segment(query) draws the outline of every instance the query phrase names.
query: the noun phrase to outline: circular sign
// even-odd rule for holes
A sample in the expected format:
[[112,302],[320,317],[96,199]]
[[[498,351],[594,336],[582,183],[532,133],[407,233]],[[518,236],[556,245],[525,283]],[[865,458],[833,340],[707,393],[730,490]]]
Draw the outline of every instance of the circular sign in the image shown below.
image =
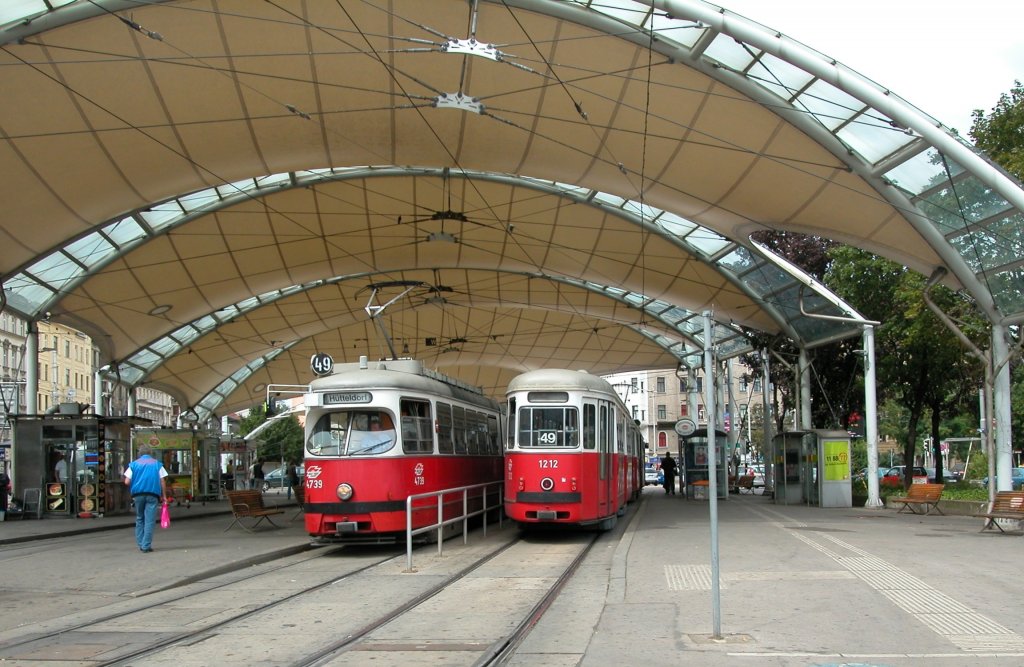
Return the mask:
[[684,418],[677,421],[674,426],[674,430],[680,437],[687,437],[693,434],[696,430],[696,423],[690,419]]
[[312,371],[315,375],[320,376],[327,375],[331,373],[333,369],[333,359],[329,354],[323,353],[316,353],[311,358],[310,362]]

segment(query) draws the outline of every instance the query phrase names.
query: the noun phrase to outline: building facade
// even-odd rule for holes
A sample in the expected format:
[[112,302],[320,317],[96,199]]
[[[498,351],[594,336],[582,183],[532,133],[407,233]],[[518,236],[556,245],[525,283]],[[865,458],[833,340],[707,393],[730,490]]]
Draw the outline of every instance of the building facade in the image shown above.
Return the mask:
[[[603,376],[617,389],[645,434],[646,453],[650,457],[660,457],[668,452],[678,452],[679,437],[673,429],[677,421],[683,418],[693,419],[698,428],[706,428],[709,419],[705,406],[703,370],[678,375],[676,369],[668,368],[622,373]],[[730,436],[729,442],[738,442],[745,446],[751,439],[753,416],[759,423],[763,408],[764,395],[761,377],[755,375],[737,359],[728,361],[731,391],[726,390],[723,397],[717,398],[719,412],[725,415],[725,429]],[[691,405],[691,393],[695,399]],[[755,450],[759,443],[753,443]]]
[[38,411],[42,413],[55,410],[62,404],[77,403],[89,406],[94,404],[94,370],[97,366],[98,352],[87,335],[63,325],[41,321],[37,324],[39,333],[39,375],[37,401]]
[[152,421],[154,426],[165,428],[175,428],[178,411],[178,407],[169,394],[158,390],[146,387],[138,387],[135,391],[135,416]]

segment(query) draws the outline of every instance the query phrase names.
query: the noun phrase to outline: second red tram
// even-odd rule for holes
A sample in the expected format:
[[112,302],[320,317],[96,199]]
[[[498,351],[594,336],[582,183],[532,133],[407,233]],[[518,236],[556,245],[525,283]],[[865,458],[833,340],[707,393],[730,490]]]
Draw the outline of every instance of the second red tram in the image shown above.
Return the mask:
[[643,489],[642,470],[643,441],[640,430],[613,387],[602,378],[583,372],[558,369],[543,369],[520,374],[508,384],[508,435],[505,459],[505,509],[508,516],[521,525],[555,523],[599,526],[602,530],[612,528],[630,500],[637,498]]
[[[502,453],[500,405],[473,388],[424,368],[420,362],[406,359],[369,362],[364,361],[336,366],[332,375],[313,380],[305,396],[306,414],[305,432],[306,442],[304,501],[306,530],[317,542],[346,541],[390,541],[403,538],[406,527],[406,503],[408,496],[501,480]],[[437,521],[436,499],[414,501],[413,525],[414,529]],[[445,519],[462,513],[462,498],[446,498]],[[471,508],[480,506],[481,489],[472,493]],[[498,498],[497,485],[491,491]]]

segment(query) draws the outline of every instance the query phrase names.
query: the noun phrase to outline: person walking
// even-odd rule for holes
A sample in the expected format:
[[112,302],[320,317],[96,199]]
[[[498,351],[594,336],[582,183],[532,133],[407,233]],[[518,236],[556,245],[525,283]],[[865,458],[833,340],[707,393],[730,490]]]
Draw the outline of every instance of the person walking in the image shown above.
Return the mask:
[[152,540],[159,502],[169,502],[165,480],[168,474],[162,463],[152,457],[152,448],[144,443],[138,448],[139,457],[129,465],[124,474],[124,481],[134,502],[136,514],[135,538],[141,553],[152,553]]
[[675,480],[677,468],[674,458],[667,454],[665,454],[661,461],[661,465],[664,475],[664,487],[667,494],[675,495]]

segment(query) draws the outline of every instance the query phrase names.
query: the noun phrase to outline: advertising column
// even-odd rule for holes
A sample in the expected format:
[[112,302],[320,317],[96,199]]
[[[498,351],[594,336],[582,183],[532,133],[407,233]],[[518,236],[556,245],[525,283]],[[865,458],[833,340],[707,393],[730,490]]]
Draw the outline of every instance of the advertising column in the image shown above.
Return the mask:
[[845,431],[814,431],[818,437],[819,449],[820,507],[852,507],[852,494],[850,460],[850,437]]

